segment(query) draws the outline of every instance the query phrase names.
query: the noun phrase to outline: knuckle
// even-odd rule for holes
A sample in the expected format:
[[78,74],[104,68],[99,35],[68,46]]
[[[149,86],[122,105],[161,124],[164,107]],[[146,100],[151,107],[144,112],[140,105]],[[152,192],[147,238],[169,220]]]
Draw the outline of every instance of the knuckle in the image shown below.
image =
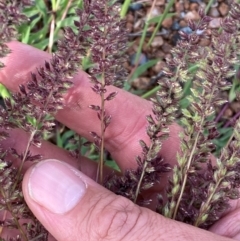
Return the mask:
[[141,214],[141,208],[133,204],[132,202],[125,198],[120,196],[115,196],[111,194],[111,196],[106,202],[106,196],[104,201],[100,201],[102,205],[100,209],[96,209],[92,212],[93,216],[91,217],[92,221],[91,227],[95,228],[94,229],[95,236],[94,240],[115,240],[113,241],[122,240],[129,240],[129,237],[138,224],[138,221]]

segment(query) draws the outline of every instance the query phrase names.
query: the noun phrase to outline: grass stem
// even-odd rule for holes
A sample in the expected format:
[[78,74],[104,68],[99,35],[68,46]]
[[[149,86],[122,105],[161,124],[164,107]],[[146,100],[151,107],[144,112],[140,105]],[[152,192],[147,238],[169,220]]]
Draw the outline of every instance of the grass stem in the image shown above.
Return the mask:
[[[147,46],[149,47],[150,46],[158,31],[162,23],[166,17],[166,16],[169,12],[170,8],[172,7],[175,2],[175,0],[170,0],[167,5],[157,25],[155,28],[153,33],[149,41],[148,42]],[[152,6],[154,5],[153,3]]]

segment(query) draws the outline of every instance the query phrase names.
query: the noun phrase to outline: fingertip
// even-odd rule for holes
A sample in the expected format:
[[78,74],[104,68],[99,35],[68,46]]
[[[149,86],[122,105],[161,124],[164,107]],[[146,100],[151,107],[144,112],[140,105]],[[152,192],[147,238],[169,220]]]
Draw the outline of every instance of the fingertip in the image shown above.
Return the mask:
[[[58,241],[69,240],[78,240],[79,234],[88,228],[88,224],[83,221],[93,207],[90,201],[100,197],[101,196],[107,196],[108,191],[88,177],[73,167],[58,160],[53,159],[49,159],[43,161],[32,167],[25,174],[23,182],[23,193],[27,204],[35,216],[43,225]],[[88,240],[85,235],[84,240]],[[81,223],[83,225],[75,225]]]
[[20,84],[24,84],[25,82],[29,81],[30,77],[30,73],[40,65],[44,63],[45,60],[51,58],[47,53],[33,47],[32,46],[15,41],[12,41],[7,44],[11,51],[9,55],[2,59],[1,60],[5,66],[0,72],[0,83],[4,84],[9,90],[14,91],[18,90]]
[[47,209],[53,213],[64,214],[73,209],[84,195],[88,186],[79,173],[76,169],[65,163],[53,159],[49,159],[39,163],[32,168],[27,176],[25,185],[28,193],[28,197],[39,205]]

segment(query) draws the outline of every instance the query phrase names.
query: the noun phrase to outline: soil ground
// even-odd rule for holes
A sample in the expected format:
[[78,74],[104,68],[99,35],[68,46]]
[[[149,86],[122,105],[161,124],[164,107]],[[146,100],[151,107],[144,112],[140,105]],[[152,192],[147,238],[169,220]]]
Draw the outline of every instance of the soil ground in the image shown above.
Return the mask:
[[[157,63],[143,74],[131,82],[131,87],[138,93],[143,93],[151,89],[157,85],[157,76],[160,75],[163,68],[166,64],[165,59],[170,56],[170,51],[176,44],[179,38],[178,31],[188,32],[192,30],[188,26],[188,19],[196,21],[200,18],[198,14],[199,8],[205,8],[210,1],[204,0],[176,0],[169,12],[170,13],[174,13],[174,15],[169,17],[164,20],[161,27],[151,45],[148,48],[147,43],[156,25],[150,25],[147,32],[147,36],[143,45],[140,60],[140,64],[144,64],[150,60],[157,59]],[[152,0],[140,0],[136,1],[133,1],[126,17],[127,23],[127,28],[129,32],[130,46],[128,53],[129,60],[127,64],[127,68],[130,73],[133,72],[136,67],[134,63],[134,58],[137,51],[144,26],[145,21],[150,11],[153,16],[158,16],[163,13],[166,5],[169,1],[165,0],[157,0],[155,6],[151,11],[151,7],[153,2]],[[225,0],[216,0],[210,7],[207,14],[213,18],[210,24],[210,28],[220,28],[221,19],[227,15],[230,7],[231,1]],[[217,111],[220,113],[219,120],[227,123],[230,119],[239,114],[240,110],[240,102],[234,101],[223,106],[223,107]],[[227,92],[222,95],[227,96]]]

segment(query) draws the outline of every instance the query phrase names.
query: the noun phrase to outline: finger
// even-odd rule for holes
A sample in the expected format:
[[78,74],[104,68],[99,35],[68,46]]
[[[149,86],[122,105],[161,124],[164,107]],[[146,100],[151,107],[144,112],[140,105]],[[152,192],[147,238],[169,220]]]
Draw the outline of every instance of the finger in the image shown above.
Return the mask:
[[[108,93],[118,91],[117,97],[112,101],[106,103],[106,112],[112,116],[112,121],[106,132],[106,147],[110,152],[121,168],[131,168],[136,166],[135,158],[141,151],[139,140],[141,139],[149,144],[149,139],[146,133],[146,115],[151,113],[151,103],[125,91],[111,86],[108,89]],[[80,71],[73,80],[75,85],[68,92],[65,97],[66,107],[57,114],[57,119],[61,122],[77,132],[81,135],[91,140],[90,131],[94,131],[100,134],[100,124],[95,112],[88,108],[93,104],[98,105],[100,102],[99,96],[94,93],[91,89],[91,85],[88,76],[84,72]],[[0,73],[0,81],[10,89],[16,91],[18,85],[25,82],[30,79],[29,75],[30,71],[34,71],[39,64],[43,64],[45,60],[50,58],[50,55],[27,45],[16,42],[9,43],[12,53],[5,61],[6,67]],[[176,157],[176,152],[179,148],[178,134],[180,129],[177,125],[170,126],[170,137],[163,145],[161,155],[169,162],[174,162]],[[20,61],[23,55],[27,61]]]
[[240,222],[240,208],[237,209],[232,211],[222,218],[211,227],[210,230],[211,231],[215,233],[223,236],[228,237],[235,240],[240,240],[240,232],[239,228]]
[[27,172],[24,179],[23,186],[24,196],[31,210],[50,233],[59,241],[75,241],[81,239],[81,241],[90,240],[111,240],[118,241],[133,240],[146,241],[159,240],[166,241],[170,240],[193,241],[205,240],[212,241],[226,241],[231,240],[196,228],[165,218],[158,214],[147,209],[135,205],[129,200],[111,193],[77,170],[65,163],[54,160],[46,160],[38,164]]
[[[82,172],[86,174],[89,178],[96,179],[97,171],[97,163],[88,159],[88,158],[81,157],[78,159],[72,157],[68,151],[59,148],[51,143],[46,141],[42,141],[42,144],[40,148],[33,146],[30,149],[31,155],[38,155],[40,152],[44,159],[50,158],[55,159],[60,159],[74,167],[81,170]],[[3,141],[1,141],[1,145],[4,149],[8,149],[9,147],[13,148],[20,154],[24,153],[29,137],[29,135],[23,131],[19,129],[16,129],[9,131],[9,138]],[[2,229],[0,227],[0,237],[15,237],[20,233],[16,230],[11,230],[10,232],[8,228]],[[12,156],[8,156],[7,158],[13,161],[15,166],[20,165],[21,160],[17,159]],[[7,217],[12,218],[11,214],[7,215],[7,211],[0,211],[0,216],[4,221]],[[24,166],[24,172],[34,164],[33,162],[26,162]],[[108,175],[113,172],[110,168],[104,167],[104,176]],[[53,239],[49,239],[49,241],[53,241]]]
[[[81,171],[94,180],[96,178],[97,170],[97,166],[96,162],[90,160],[84,157],[80,157],[80,159],[77,159],[71,156],[69,152],[63,149],[58,147],[51,143],[46,141],[42,141],[41,147],[31,146],[30,151],[32,155],[42,154],[43,159],[53,158],[51,159],[60,159],[78,169],[81,169]],[[20,154],[24,153],[29,137],[29,135],[23,131],[19,129],[16,129],[9,131],[9,138],[3,141],[1,141],[1,145],[4,149],[8,149],[10,147],[16,150]],[[31,162],[26,162],[24,170],[28,169],[33,163]],[[15,158],[14,162],[17,166],[22,161]],[[104,172],[106,176],[110,172],[109,168],[105,168]],[[13,157],[10,158],[13,160]]]

